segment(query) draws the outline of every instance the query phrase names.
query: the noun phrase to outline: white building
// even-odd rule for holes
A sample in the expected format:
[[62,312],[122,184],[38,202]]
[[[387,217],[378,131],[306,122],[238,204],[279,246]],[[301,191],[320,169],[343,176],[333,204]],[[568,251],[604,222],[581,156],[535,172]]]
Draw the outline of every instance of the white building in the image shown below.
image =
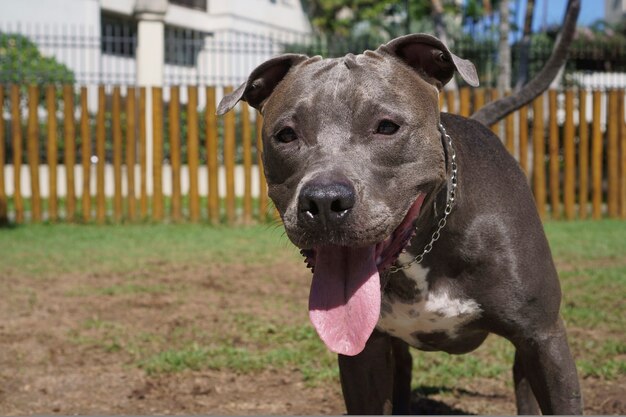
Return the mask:
[[605,0],[605,19],[610,23],[617,23],[626,19],[626,0]]
[[[149,0],[148,5],[162,3],[165,14],[159,17],[164,23],[164,84],[209,84],[214,85],[237,84],[258,64],[281,51],[282,41],[293,42],[310,32],[310,26],[299,0]],[[137,4],[143,2],[136,0],[0,0],[0,32],[21,34],[36,42],[44,55],[53,56],[73,70],[79,84],[105,83],[110,84],[134,84],[137,80],[135,63],[138,28]]]
[[[113,85],[165,86],[182,85],[238,86],[258,64],[284,51],[287,46],[307,38],[311,29],[299,0],[0,0],[0,33],[22,35],[35,43],[44,56],[53,57],[73,71],[76,86],[88,86],[88,109],[95,113],[97,106],[96,84],[105,85],[109,94]],[[147,88],[145,113],[147,142],[146,157],[148,161],[146,177],[148,193],[152,193],[152,92]],[[51,69],[38,69],[37,80],[50,81]],[[19,80],[30,69],[22,69],[19,64],[12,70]],[[22,166],[22,185],[28,184],[28,171]],[[167,195],[172,175],[165,175],[164,187]],[[199,108],[205,107],[206,96],[199,93]],[[187,89],[181,89],[181,102],[187,102]],[[183,190],[188,184],[186,171],[183,167]],[[164,88],[163,100],[169,100],[169,88]],[[12,175],[7,165],[4,176]],[[27,42],[17,36],[17,42]],[[218,89],[218,100],[223,90]],[[46,172],[42,172],[41,178],[46,178]],[[77,164],[73,171],[81,170]],[[200,187],[206,191],[206,183]]]

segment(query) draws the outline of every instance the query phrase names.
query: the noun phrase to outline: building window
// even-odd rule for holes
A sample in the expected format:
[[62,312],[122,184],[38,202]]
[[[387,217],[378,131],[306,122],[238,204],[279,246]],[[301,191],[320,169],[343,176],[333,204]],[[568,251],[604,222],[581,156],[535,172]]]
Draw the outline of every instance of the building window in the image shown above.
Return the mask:
[[196,66],[198,55],[204,46],[204,40],[207,34],[202,32],[169,26],[165,26],[165,63],[170,64],[184,66]]
[[[137,33],[137,22],[133,19],[111,14],[101,14],[101,50],[103,54],[132,58],[136,57]],[[199,52],[204,48],[204,41],[207,33],[194,30],[175,27],[166,25],[164,29],[164,59],[166,64],[191,67],[196,66]]]
[[137,25],[136,21],[121,16],[103,13],[101,16],[101,50],[103,54],[113,55],[127,57],[135,57],[137,34]]
[[184,7],[205,11],[207,10],[207,0],[169,0],[170,3]]

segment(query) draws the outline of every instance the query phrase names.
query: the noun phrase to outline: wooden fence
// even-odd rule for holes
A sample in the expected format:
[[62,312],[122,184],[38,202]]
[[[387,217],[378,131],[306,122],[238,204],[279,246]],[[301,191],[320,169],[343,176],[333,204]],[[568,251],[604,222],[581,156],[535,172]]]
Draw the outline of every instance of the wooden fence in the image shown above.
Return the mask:
[[[170,99],[164,104],[162,87],[152,87],[153,138],[146,138],[146,88],[97,87],[96,114],[89,113],[89,89],[70,85],[44,87],[0,86],[0,109],[4,109],[0,122],[0,222],[72,221],[105,223],[141,220],[244,223],[267,220],[275,215],[267,196],[259,153],[261,117],[251,111],[245,103],[239,105],[238,113],[230,112],[222,118],[216,118],[216,89],[212,87],[186,87],[186,103],[181,102],[181,87],[165,89]],[[626,134],[624,90],[597,91],[569,90],[562,92],[552,90],[492,127],[528,176],[541,218],[626,218]],[[441,94],[440,105],[443,110],[467,116],[496,97],[496,91],[463,88]],[[153,193],[147,194],[146,140],[153,140]],[[187,193],[183,196],[181,176],[183,167],[182,142],[186,144]],[[163,195],[164,165],[171,171],[171,194]],[[23,196],[22,164],[27,164],[29,198]],[[63,196],[58,190],[60,165],[77,168],[65,170]],[[207,191],[201,195],[199,188],[200,172],[204,172]],[[108,145],[112,169],[112,176],[105,175]],[[113,197],[105,195],[105,181],[113,181]],[[243,195],[235,195],[235,181],[243,182]],[[47,181],[47,197],[42,198],[39,181]],[[226,179],[223,199],[218,192],[218,182]],[[243,178],[236,176],[236,164],[243,167]],[[47,167],[47,178],[39,178],[42,165]],[[169,146],[168,163],[164,164],[164,147]],[[7,180],[11,177],[12,194],[7,193]],[[253,190],[253,170],[257,178],[257,190]],[[12,153],[8,162],[6,146],[9,142]],[[80,182],[73,176],[77,169],[81,176]],[[205,105],[199,109],[199,95]],[[60,142],[64,153],[58,156]],[[95,171],[95,187],[91,177]]]

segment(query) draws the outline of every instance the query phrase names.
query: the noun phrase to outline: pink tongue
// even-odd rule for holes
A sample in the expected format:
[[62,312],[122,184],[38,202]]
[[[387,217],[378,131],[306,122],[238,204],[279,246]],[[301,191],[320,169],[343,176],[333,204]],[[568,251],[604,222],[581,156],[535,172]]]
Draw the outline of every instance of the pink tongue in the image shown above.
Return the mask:
[[337,353],[353,356],[362,351],[379,318],[381,298],[379,275],[375,260],[375,246],[360,248],[329,246],[316,248],[315,268],[309,297],[309,317],[320,337],[330,350]]

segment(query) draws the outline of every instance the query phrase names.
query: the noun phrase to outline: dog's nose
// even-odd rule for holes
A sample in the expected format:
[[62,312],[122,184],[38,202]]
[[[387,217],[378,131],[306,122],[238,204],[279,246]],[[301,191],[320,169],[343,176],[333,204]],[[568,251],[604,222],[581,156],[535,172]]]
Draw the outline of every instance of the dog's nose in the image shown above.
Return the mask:
[[321,179],[312,180],[307,183],[301,188],[298,201],[299,213],[301,220],[318,223],[330,226],[339,222],[344,219],[355,205],[356,197],[356,192],[352,184],[348,181],[335,181],[321,178]]

